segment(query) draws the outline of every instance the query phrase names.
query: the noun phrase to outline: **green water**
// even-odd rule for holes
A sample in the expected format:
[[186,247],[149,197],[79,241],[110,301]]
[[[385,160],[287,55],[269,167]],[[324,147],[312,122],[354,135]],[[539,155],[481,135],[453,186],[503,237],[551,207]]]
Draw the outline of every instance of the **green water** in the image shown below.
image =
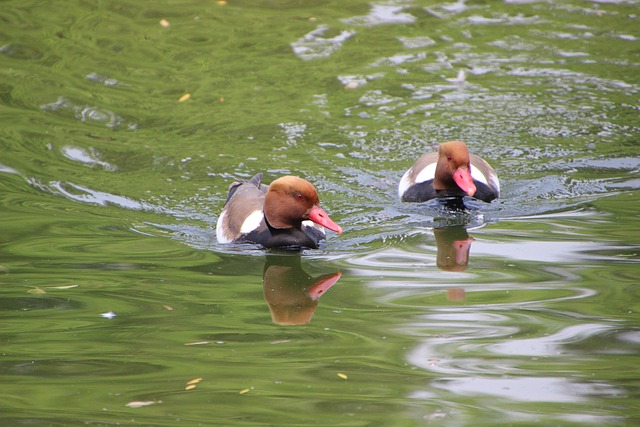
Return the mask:
[[[421,0],[372,3],[361,1],[174,1],[3,1],[0,6],[0,424],[51,426],[351,426],[636,425],[640,423],[640,225],[640,3],[636,1],[473,1],[450,3]],[[283,174],[299,174],[317,185],[323,207],[346,231],[340,236],[330,232],[324,247],[297,255],[216,243],[214,226],[231,180],[263,171],[268,182]],[[447,139],[461,139],[493,165],[502,180],[502,199],[489,205],[479,204],[467,215],[446,215],[435,206],[399,203],[396,183],[418,155]],[[469,258],[457,260],[451,244],[468,238]]]

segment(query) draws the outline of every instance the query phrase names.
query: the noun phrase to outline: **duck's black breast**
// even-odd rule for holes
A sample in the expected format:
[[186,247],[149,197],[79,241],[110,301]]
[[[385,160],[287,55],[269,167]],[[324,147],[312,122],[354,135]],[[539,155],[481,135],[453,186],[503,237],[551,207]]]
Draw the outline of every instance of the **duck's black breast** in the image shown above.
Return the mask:
[[298,249],[305,247],[314,249],[319,247],[319,241],[325,239],[325,234],[316,227],[304,225],[300,228],[294,227],[283,229],[277,229],[269,226],[264,219],[260,225],[252,231],[241,236],[237,239],[236,243],[256,243],[268,248],[277,248]]
[[497,194],[495,189],[484,183],[476,180],[473,181],[476,186],[476,191],[473,197],[479,200],[486,202],[490,202],[495,199],[498,198],[498,194]]
[[429,180],[421,183],[414,184],[407,188],[402,195],[402,201],[407,202],[421,202],[429,200],[437,197],[436,191],[433,187],[433,180]]
[[[437,198],[462,198],[468,195],[463,190],[459,189],[437,190],[433,189],[433,180],[422,182],[410,186],[402,195],[402,201],[407,202],[422,202]],[[472,197],[485,202],[489,202],[497,198],[495,190],[483,182],[474,179],[473,181],[476,187],[476,192]]]

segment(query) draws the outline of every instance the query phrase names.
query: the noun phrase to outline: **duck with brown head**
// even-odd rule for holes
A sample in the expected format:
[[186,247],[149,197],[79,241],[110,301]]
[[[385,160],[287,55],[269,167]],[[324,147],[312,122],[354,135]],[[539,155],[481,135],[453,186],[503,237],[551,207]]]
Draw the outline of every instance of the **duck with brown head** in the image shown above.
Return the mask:
[[461,198],[465,196],[470,196],[485,202],[490,202],[499,197],[500,187],[498,178],[494,170],[485,160],[474,154],[470,154],[465,143],[458,141],[449,141],[440,145],[438,151],[425,154],[418,158],[411,168],[403,176],[398,187],[399,197],[406,202],[422,202],[437,198]]
[[342,228],[333,221],[320,206],[318,194],[315,188],[310,182],[296,176],[285,176],[277,179],[269,186],[261,184],[262,174],[258,174],[250,180],[234,182],[230,187],[226,203],[217,222],[216,232],[219,243],[256,243],[268,248],[280,247],[285,248],[318,247],[319,241],[325,238],[324,227],[342,234]]

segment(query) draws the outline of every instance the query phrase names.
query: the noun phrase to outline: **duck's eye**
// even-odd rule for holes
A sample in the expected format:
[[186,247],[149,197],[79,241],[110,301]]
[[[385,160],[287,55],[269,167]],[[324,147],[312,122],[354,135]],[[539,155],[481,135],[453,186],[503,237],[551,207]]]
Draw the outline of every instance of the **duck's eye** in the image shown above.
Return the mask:
[[447,160],[450,161],[452,160],[452,157],[451,156],[447,156]]
[[302,201],[304,198],[305,197],[301,194],[296,194],[296,198],[298,201]]

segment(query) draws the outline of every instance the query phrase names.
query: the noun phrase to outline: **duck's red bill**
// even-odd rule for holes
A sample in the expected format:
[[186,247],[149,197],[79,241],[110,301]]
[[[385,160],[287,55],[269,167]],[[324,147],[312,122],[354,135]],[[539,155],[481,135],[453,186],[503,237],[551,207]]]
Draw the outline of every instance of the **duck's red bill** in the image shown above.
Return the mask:
[[336,232],[342,235],[342,228],[334,222],[326,213],[323,209],[316,205],[309,211],[308,215],[308,219],[326,228]]
[[462,167],[456,170],[453,176],[454,180],[459,187],[470,196],[474,195],[476,191],[476,187],[471,176],[470,170],[466,167],[462,168]]

